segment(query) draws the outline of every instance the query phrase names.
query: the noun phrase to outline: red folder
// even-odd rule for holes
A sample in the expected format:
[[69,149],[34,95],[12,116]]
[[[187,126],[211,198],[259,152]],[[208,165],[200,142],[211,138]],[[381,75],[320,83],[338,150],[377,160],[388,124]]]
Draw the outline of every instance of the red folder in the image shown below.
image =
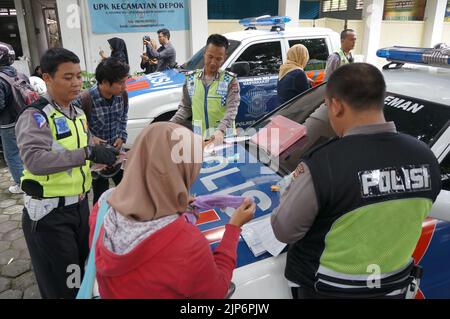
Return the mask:
[[256,133],[250,140],[265,150],[269,154],[273,156],[278,156],[293,144],[307,134],[307,128],[303,125],[297,123],[281,115],[272,117],[270,123]]

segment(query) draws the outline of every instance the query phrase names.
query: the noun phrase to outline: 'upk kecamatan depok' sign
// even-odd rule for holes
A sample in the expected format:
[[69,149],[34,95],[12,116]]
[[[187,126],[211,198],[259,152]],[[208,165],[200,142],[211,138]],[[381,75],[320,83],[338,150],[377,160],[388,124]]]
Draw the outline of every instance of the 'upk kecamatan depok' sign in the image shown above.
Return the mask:
[[189,26],[188,20],[189,0],[113,0],[88,0],[89,9],[93,33],[110,33],[133,32],[143,32],[156,31],[162,28],[166,28],[172,31],[181,30],[187,30]]

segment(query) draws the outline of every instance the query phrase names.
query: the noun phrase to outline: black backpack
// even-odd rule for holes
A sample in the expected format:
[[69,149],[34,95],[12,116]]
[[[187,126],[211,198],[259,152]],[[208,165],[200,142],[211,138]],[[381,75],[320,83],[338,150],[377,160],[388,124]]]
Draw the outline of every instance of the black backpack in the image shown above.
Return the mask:
[[13,107],[16,112],[19,113],[26,107],[30,105],[34,102],[39,100],[40,96],[33,88],[30,84],[27,76],[21,73],[17,72],[17,74],[14,78],[2,72],[0,72],[0,78],[7,82],[10,85],[13,98]]

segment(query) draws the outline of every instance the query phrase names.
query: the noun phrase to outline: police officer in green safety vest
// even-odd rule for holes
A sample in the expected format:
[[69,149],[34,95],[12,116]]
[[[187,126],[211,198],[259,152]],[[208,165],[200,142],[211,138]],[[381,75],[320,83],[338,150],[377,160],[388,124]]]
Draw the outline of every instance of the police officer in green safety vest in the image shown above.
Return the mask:
[[287,255],[285,274],[294,298],[384,298],[401,299],[414,297],[417,291],[420,272],[414,263],[412,256],[422,231],[422,225],[441,189],[441,175],[438,161],[428,145],[411,136],[398,132],[394,122],[386,122],[383,112],[386,86],[382,73],[374,66],[364,63],[353,63],[341,67],[334,71],[327,83],[325,97],[330,123],[337,137],[310,150],[301,158],[299,164],[292,174],[292,181],[280,200],[280,204],[272,213],[271,222],[274,233],[278,240],[290,244]]
[[208,37],[204,53],[204,68],[186,73],[186,78],[183,90],[183,96],[178,110],[170,121],[181,124],[192,117],[192,124],[194,132],[202,135],[206,140],[213,141],[217,145],[222,143],[225,134],[234,133],[235,125],[235,120],[240,102],[240,91],[238,82],[234,74],[220,69],[227,56],[226,52],[229,44],[227,39],[223,36],[218,34],[214,34]]
[[335,52],[329,56],[326,65],[325,75],[325,79],[328,80],[331,74],[339,67],[346,64],[353,63],[354,59],[350,51],[354,49],[356,41],[356,34],[354,30],[350,29],[346,29],[341,32],[340,38],[341,40],[341,47],[339,51]]
[[71,105],[71,101],[80,93],[82,82],[79,58],[72,52],[62,48],[55,48],[47,51],[43,56],[40,63],[48,91],[47,95],[31,105],[26,107],[19,116],[15,128],[20,155],[25,167],[21,181],[21,189],[25,192],[22,225],[27,245],[42,298],[75,298],[81,281],[85,263],[89,250],[88,244],[89,226],[89,209],[87,194],[91,187],[90,161],[110,165],[116,161],[118,150],[101,145],[89,146],[89,132],[85,114],[82,110]]

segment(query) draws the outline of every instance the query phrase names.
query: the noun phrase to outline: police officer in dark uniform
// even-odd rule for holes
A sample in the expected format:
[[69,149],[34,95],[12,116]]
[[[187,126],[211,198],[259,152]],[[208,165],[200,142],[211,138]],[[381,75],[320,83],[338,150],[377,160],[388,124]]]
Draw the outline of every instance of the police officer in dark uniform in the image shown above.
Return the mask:
[[417,289],[416,279],[419,272],[412,261],[412,253],[421,234],[422,222],[427,216],[441,188],[441,177],[438,163],[434,155],[426,144],[410,136],[396,132],[395,123],[385,121],[383,111],[386,86],[382,73],[373,66],[363,63],[343,65],[332,74],[327,84],[325,101],[328,107],[328,116],[332,126],[338,137],[312,150],[305,155],[293,175],[294,179],[271,217],[274,233],[279,240],[290,244],[286,264],[285,275],[291,285],[294,298],[398,298],[413,297]]
[[88,244],[89,227],[88,223],[89,211],[88,201],[86,196],[90,189],[92,180],[89,165],[90,161],[110,165],[116,161],[117,150],[102,145],[90,146],[88,125],[84,111],[71,105],[71,101],[80,93],[82,82],[79,58],[70,51],[60,48],[47,50],[41,60],[41,67],[48,91],[45,97],[26,108],[19,117],[16,126],[17,144],[25,167],[21,181],[21,188],[25,193],[22,226],[42,298],[75,298],[89,249]]

